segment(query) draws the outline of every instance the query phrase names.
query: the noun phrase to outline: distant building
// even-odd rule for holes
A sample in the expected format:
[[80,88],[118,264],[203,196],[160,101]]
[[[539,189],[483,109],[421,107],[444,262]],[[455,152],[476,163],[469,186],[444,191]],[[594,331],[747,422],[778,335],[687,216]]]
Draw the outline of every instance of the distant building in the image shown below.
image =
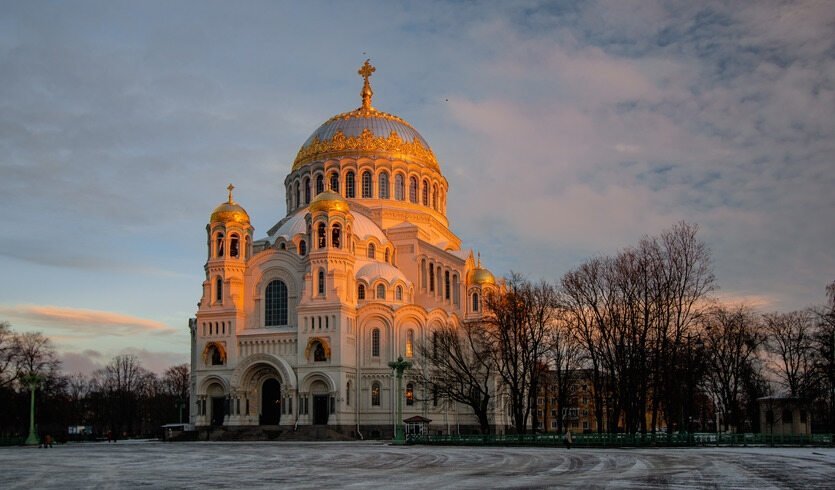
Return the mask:
[[764,397],[758,399],[761,433],[769,435],[783,436],[796,435],[811,436],[811,418],[803,400],[795,397]]

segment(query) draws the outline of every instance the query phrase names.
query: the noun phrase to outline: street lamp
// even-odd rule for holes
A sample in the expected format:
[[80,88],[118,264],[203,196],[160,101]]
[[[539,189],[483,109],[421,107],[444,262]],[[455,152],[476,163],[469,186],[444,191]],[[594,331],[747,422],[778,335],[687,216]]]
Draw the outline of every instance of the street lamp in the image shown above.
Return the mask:
[[25,442],[26,445],[36,445],[40,443],[40,441],[35,430],[35,393],[38,386],[43,380],[43,378],[34,372],[23,377],[22,381],[27,384],[30,390],[30,423],[29,434]]
[[403,431],[402,420],[402,376],[405,369],[410,369],[413,363],[403,360],[402,356],[399,356],[397,361],[387,363],[394,370],[397,380],[397,418],[395,426],[395,433],[394,444],[405,444],[405,436]]

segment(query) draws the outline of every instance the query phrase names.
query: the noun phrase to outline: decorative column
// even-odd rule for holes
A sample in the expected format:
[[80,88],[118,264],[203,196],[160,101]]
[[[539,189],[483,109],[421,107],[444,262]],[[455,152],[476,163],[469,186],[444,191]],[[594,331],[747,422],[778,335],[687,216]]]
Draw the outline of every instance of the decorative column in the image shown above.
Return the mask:
[[400,355],[396,361],[387,363],[394,370],[397,380],[397,417],[395,426],[396,430],[395,431],[394,444],[405,444],[405,438],[402,419],[402,378],[404,370],[411,368],[412,363],[404,360]]
[[41,377],[33,373],[24,377],[23,381],[28,384],[30,391],[30,423],[29,434],[25,442],[26,445],[36,445],[40,443],[39,438],[35,430],[35,393],[38,386],[42,381]]

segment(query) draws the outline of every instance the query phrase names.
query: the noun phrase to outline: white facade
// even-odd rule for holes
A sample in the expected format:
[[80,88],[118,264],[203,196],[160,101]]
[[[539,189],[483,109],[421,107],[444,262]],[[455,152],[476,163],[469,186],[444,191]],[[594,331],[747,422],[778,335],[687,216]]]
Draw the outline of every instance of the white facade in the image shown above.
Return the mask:
[[266,237],[255,241],[247,212],[232,199],[231,185],[228,200],[216,208],[207,227],[206,279],[196,318],[190,322],[192,337],[192,423],[197,426],[326,425],[345,433],[362,433],[365,437],[388,435],[395,421],[396,397],[403,397],[403,418],[420,415],[433,419],[432,428],[475,423],[467,407],[451,407],[436,399],[406,373],[401,394],[396,392],[396,381],[388,364],[400,356],[408,360],[417,354],[417,345],[430,337],[433,328],[478,318],[483,288],[495,287],[493,276],[479,264],[448,227],[446,201],[448,185],[428,145],[408,123],[397,117],[373,109],[367,71],[361,108],[329,119],[304,143],[285,181],[288,214],[269,230]]

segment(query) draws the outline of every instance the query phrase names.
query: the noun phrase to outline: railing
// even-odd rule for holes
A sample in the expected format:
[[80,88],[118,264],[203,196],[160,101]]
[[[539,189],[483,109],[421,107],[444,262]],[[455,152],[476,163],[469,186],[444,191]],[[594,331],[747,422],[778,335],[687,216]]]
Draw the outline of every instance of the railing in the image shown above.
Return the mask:
[[[781,435],[745,433],[741,434],[710,433],[634,434],[619,433],[615,434],[605,433],[572,433],[572,447],[685,447],[708,446],[801,446],[805,445],[822,446],[834,446],[833,434],[791,435]],[[451,435],[411,435],[406,442],[412,444],[463,445],[472,446],[518,446],[522,445],[539,446],[562,446],[566,443],[563,434],[553,433],[533,434]]]
[[27,437],[11,437],[9,438],[0,438],[0,446],[8,446],[23,445]]

